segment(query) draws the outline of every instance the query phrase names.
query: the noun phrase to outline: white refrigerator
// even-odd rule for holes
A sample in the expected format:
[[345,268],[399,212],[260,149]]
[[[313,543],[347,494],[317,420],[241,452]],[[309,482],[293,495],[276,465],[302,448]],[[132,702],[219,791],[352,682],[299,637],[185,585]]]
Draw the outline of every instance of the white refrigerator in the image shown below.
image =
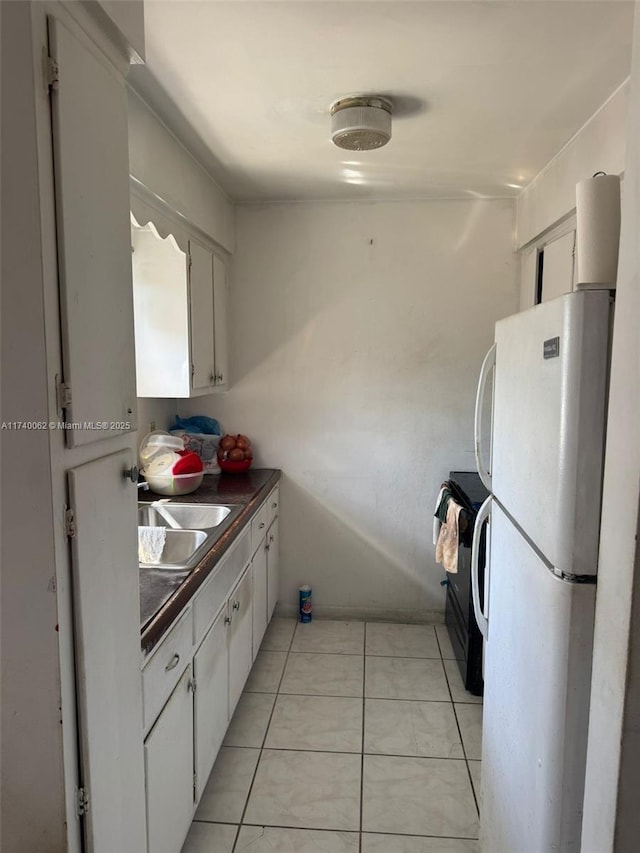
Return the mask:
[[[485,639],[485,680],[482,761],[481,850],[485,853],[578,853],[580,844],[588,720],[604,447],[612,300],[608,291],[586,291],[567,294],[496,323],[495,343],[483,362],[476,404],[476,457],[480,475],[491,494],[478,513],[472,560],[472,588],[477,619]],[[485,517],[489,522],[484,594],[479,590],[477,564],[479,534]],[[481,436],[485,395],[493,374],[493,404],[491,436]]]

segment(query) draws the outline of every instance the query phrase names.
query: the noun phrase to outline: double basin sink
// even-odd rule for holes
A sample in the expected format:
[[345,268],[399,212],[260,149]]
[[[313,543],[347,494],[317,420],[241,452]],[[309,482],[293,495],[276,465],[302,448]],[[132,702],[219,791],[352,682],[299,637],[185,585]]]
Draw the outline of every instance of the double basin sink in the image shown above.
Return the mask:
[[151,503],[138,502],[138,527],[162,527],[166,530],[163,550],[158,561],[149,563],[141,562],[139,567],[172,570],[192,570],[229,527],[241,512],[244,506],[240,504],[204,504],[182,503],[165,500],[158,500]]

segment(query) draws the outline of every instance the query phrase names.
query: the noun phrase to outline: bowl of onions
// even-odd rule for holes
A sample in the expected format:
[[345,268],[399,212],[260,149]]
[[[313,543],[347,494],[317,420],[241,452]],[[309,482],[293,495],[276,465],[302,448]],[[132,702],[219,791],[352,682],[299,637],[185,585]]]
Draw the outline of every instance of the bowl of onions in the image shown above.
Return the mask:
[[226,435],[221,438],[218,447],[217,457],[219,466],[223,472],[232,473],[239,473],[247,470],[252,465],[253,454],[250,440],[242,434],[235,435],[237,436]]

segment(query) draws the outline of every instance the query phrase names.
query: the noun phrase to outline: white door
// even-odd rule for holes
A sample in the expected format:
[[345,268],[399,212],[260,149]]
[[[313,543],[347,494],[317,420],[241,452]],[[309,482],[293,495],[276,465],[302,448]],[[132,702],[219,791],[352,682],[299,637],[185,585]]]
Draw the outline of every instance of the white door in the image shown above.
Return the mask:
[[213,257],[211,252],[191,240],[189,246],[189,264],[191,339],[192,386],[194,390],[213,388],[215,380],[214,327]]
[[229,630],[229,719],[232,716],[240,696],[252,665],[252,574],[251,565],[249,563],[229,599],[229,615],[231,619]]
[[142,699],[139,663],[140,635],[139,608],[139,572],[137,562],[136,486],[122,474],[134,464],[132,451],[124,450],[70,470],[68,477],[71,506],[75,514],[76,535],[72,540],[72,561],[78,705],[81,748],[81,780],[90,798],[90,807],[85,819],[85,846],[90,853],[110,853],[114,850],[145,850],[145,836]]
[[253,652],[252,659],[255,660],[268,623],[267,608],[267,541],[263,538],[252,560],[253,582]]
[[268,547],[267,556],[267,616],[268,622],[272,617],[278,599],[279,577],[279,519],[276,517],[269,529],[267,535],[267,543]]
[[579,853],[580,847],[581,811],[585,769],[595,597],[595,584],[564,582],[554,575],[549,566],[531,547],[494,501],[491,519],[490,588],[488,638],[486,645],[482,766],[482,849],[488,853]]
[[[193,775],[193,708],[191,686],[192,669],[189,664],[145,741],[144,748],[147,797],[148,853],[179,853],[192,821],[194,806]],[[142,847],[135,847],[131,843],[122,847],[111,846],[110,851],[144,851]]]
[[224,738],[228,723],[228,681],[229,677],[227,636],[228,628],[226,623],[228,610],[225,606],[212,625],[194,657],[194,675],[197,687],[194,697],[194,738],[196,783],[195,798],[197,803],[206,784],[220,746]]
[[496,323],[496,363],[493,407],[492,488],[496,497],[554,566],[566,574],[589,575],[596,572],[606,403],[609,321],[609,292],[573,292]]
[[226,263],[214,254],[213,261],[214,295],[214,315],[215,329],[214,334],[215,356],[215,385],[228,385],[228,356],[227,321],[228,287]]
[[75,39],[59,20],[49,19],[50,52],[59,65],[59,82],[51,91],[53,131],[64,379],[71,389],[71,402],[65,407],[65,421],[82,425],[66,431],[68,446],[84,445],[135,428],[136,396],[134,364],[134,334],[130,244],[127,103],[125,83],[108,64]]

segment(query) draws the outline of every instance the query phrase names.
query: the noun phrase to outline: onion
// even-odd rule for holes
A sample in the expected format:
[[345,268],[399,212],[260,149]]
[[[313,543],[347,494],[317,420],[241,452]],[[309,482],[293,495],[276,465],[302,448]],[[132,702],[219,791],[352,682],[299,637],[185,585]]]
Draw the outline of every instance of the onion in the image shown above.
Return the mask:
[[226,435],[219,441],[219,447],[224,451],[231,450],[236,447],[236,439],[232,436]]
[[229,451],[228,457],[230,461],[241,461],[245,458],[243,449],[238,448],[234,448]]
[[245,436],[239,433],[236,438],[236,444],[235,446],[245,451],[249,449],[251,443],[249,439]]

